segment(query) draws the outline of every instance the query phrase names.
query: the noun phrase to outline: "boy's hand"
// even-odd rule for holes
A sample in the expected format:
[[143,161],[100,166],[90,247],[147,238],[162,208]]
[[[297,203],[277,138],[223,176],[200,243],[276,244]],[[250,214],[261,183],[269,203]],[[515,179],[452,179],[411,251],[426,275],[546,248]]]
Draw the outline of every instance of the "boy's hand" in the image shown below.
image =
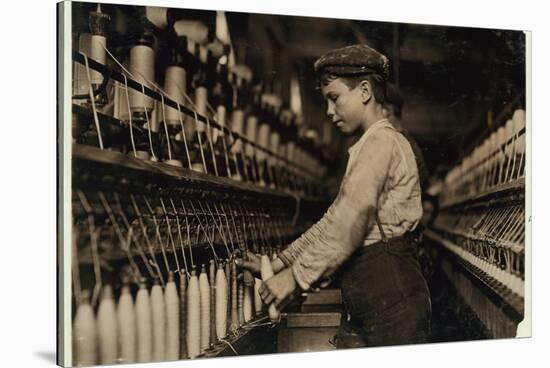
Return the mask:
[[270,305],[272,302],[277,308],[293,293],[297,286],[297,284],[292,273],[291,268],[286,268],[269,279],[263,282],[259,290],[260,295],[265,304]]
[[261,265],[260,257],[256,256],[254,253],[247,251],[247,258],[246,260],[242,257],[237,258],[236,261],[237,266],[248,270],[256,277],[260,279]]

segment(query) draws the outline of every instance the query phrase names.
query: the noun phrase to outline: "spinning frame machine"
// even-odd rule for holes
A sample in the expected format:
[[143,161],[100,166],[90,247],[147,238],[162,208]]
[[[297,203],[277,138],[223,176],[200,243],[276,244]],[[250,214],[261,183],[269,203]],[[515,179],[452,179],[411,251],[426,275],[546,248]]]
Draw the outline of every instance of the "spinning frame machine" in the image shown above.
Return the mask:
[[[262,305],[258,292],[261,282],[249,273],[238,270],[234,261],[236,254],[251,251],[262,256],[262,277],[269,277],[269,260],[320,216],[326,205],[319,193],[324,168],[308,145],[298,140],[294,113],[281,107],[281,99],[274,94],[252,88],[251,69],[244,65],[230,65],[230,45],[219,40],[224,38],[217,15],[215,35],[200,16],[177,13],[179,18],[173,19],[171,9],[145,7],[142,14],[144,26],[122,62],[109,50],[108,33],[109,16],[98,6],[89,13],[90,31],[79,34],[78,50],[74,50],[72,211],[73,215],[73,361],[75,366],[172,360],[254,352],[271,352],[273,348],[246,336],[263,328],[264,335],[274,334],[265,328],[278,318],[279,312]],[[160,37],[164,37],[169,55],[163,83],[155,83],[155,59]]]
[[444,273],[454,285],[458,293],[470,307],[485,328],[485,336],[493,338],[515,337],[519,326],[525,315],[526,277],[525,263],[526,233],[526,172],[527,168],[526,131],[526,116],[523,101],[525,96],[517,96],[500,114],[460,163],[446,174],[443,190],[439,194],[439,212],[432,225],[426,232],[427,237],[443,248],[445,256],[440,261]]

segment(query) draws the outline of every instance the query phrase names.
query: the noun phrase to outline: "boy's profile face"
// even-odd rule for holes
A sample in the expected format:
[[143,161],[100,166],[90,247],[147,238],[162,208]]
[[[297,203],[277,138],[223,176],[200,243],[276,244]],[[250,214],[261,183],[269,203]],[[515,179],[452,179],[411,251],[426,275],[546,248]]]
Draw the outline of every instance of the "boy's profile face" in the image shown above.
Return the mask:
[[348,134],[354,133],[362,124],[364,107],[362,96],[362,90],[359,84],[353,89],[347,86],[341,78],[337,78],[322,86],[321,91],[324,98],[327,102],[327,115],[332,121],[343,133]]

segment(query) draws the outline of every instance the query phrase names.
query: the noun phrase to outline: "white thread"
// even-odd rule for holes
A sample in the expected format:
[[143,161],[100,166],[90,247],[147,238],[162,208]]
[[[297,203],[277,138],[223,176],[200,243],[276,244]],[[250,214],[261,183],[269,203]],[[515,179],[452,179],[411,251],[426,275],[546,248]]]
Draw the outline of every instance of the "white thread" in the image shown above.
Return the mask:
[[[142,219],[142,214],[138,207],[133,194],[130,194],[130,198],[135,211],[137,216],[138,222],[141,228],[142,232],[147,244],[150,255],[154,260],[154,254],[151,242],[147,234],[147,231]],[[164,281],[160,269],[155,261],[149,260],[149,264],[151,264],[157,271],[156,277],[159,277],[164,286]]]
[[176,262],[176,266],[179,273],[180,267],[179,262],[177,256],[174,239],[173,241],[171,226],[168,215],[163,201],[161,197],[160,200],[167,224],[168,231],[169,237],[172,247],[174,257]]
[[[205,173],[208,174],[208,172],[205,159],[202,143],[202,140],[200,132],[197,129],[197,135],[199,142],[199,144],[203,166]],[[196,127],[198,127],[198,116],[196,111],[194,111],[194,114]]]
[[180,202],[184,211],[185,220],[186,224],[187,234],[187,242],[189,247],[191,262],[192,268],[196,267],[195,266],[193,259],[192,249],[190,235],[190,225],[187,218],[188,214],[184,204],[183,200],[180,200]]
[[[152,216],[154,227],[155,225],[155,232],[157,236],[163,257],[163,261],[164,260],[167,273],[169,274],[171,271],[169,267],[168,259],[167,259],[164,247],[164,242],[160,233],[160,226],[158,223],[152,207],[150,204],[148,199],[144,196],[144,200],[149,211],[151,216]],[[163,283],[163,287],[165,286]]]
[[129,246],[132,233],[131,231],[128,232],[127,239],[124,239],[122,232],[115,217],[114,218],[113,212],[103,192],[99,191],[99,198],[111,222],[117,236],[119,240],[121,248],[125,253],[128,259],[134,277],[135,279],[136,274],[140,276],[136,279],[139,280],[141,277],[141,273],[140,275],[139,269],[135,263],[130,253]]
[[130,134],[131,142],[134,155],[134,157],[137,157],[137,155],[134,137],[133,132],[133,123],[131,110],[128,91],[127,78],[125,74],[123,74],[124,79],[125,83],[125,92],[128,111],[129,116]]
[[210,148],[213,162],[214,170],[216,176],[219,176],[217,168],[216,159],[213,146],[212,139],[212,129],[210,125],[210,121],[207,117],[207,134],[206,132],[207,139],[209,143]]
[[181,251],[185,269],[186,274],[188,274],[188,270],[187,261],[184,248],[183,239],[181,232],[181,225],[179,219],[179,215],[177,211],[174,203],[171,197],[170,199],[171,205],[176,217],[176,220],[178,228],[178,234],[180,242]]
[[235,355],[239,355],[238,353],[230,342],[225,339],[220,339],[220,341],[221,341],[229,346],[234,353]]
[[171,146],[170,142],[170,138],[168,132],[166,117],[165,113],[164,96],[165,95],[161,94],[161,105],[163,118],[163,122],[167,143],[168,152],[169,160],[172,160]]
[[186,135],[183,121],[182,116],[180,105],[178,102],[178,107],[180,126],[181,124],[182,133],[181,133],[183,138],[185,150],[186,152],[189,169],[192,170],[192,166],[191,162],[190,153],[188,147]]

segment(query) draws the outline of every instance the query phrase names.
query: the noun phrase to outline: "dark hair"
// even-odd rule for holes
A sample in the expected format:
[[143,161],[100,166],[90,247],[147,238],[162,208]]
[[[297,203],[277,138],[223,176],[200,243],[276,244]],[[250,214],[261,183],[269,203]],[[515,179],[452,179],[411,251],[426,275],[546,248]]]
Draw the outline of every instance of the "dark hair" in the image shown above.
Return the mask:
[[372,89],[375,100],[382,105],[385,101],[386,97],[386,82],[385,78],[380,75],[375,73],[363,74],[341,75],[329,72],[325,72],[320,74],[319,80],[320,84],[326,86],[331,82],[336,79],[341,79],[346,86],[350,89],[354,89],[356,87],[364,80],[368,81]]

